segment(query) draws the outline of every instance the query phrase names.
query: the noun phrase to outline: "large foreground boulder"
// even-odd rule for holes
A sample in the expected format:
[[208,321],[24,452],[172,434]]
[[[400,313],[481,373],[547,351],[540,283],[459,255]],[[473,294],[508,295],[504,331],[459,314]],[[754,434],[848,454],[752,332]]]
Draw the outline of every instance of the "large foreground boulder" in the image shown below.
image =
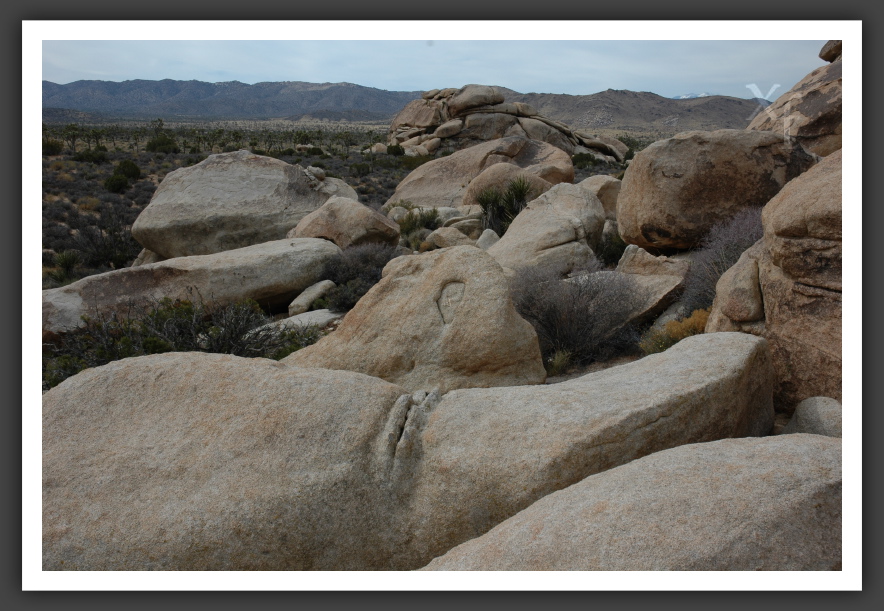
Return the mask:
[[537,337],[532,326],[518,315],[509,297],[507,281],[500,266],[483,250],[470,246],[458,246],[416,256],[399,257],[388,263],[379,282],[349,312],[335,332],[314,345],[294,353],[282,361],[290,365],[357,371],[382,378],[411,390],[438,388],[443,393],[455,388],[539,384],[546,380]]
[[716,286],[716,295],[705,331],[742,331],[768,338],[778,380],[776,398],[778,410],[790,413],[798,402],[813,396],[827,396],[841,401],[842,365],[842,311],[841,280],[842,258],[841,195],[841,152],[837,151],[825,158],[811,170],[787,184],[765,207],[762,214],[764,237],[742,255],[738,262],[723,275]]
[[319,170],[315,173],[277,159],[256,155],[242,149],[237,152],[212,155],[199,164],[170,172],[158,187],[150,203],[141,213],[132,226],[132,235],[144,247],[165,258],[209,254],[285,238],[287,234],[304,216],[318,208],[333,195],[359,199],[354,190],[339,179],[327,178]]
[[573,181],[574,171],[570,157],[559,149],[549,144],[516,136],[494,140],[468,148],[423,164],[408,175],[397,187],[394,193],[385,205],[388,209],[400,201],[407,201],[418,207],[455,207],[475,202],[463,200],[470,182],[488,168],[499,163],[514,164],[525,173],[538,177],[551,184]]
[[431,562],[424,570],[517,570],[521,571],[562,570],[594,571],[841,570],[842,545],[842,466],[840,441],[812,434],[756,439],[732,439],[683,446],[663,451],[586,479],[570,487],[547,496],[479,538],[464,543]]
[[592,260],[603,230],[605,219],[605,212],[599,199],[589,191],[572,184],[563,183],[554,186],[539,197],[530,202],[513,220],[506,232],[487,252],[504,268],[514,270],[524,267],[548,266],[567,271],[586,265]]
[[842,74],[841,41],[828,41],[834,45],[827,44],[819,55],[831,63],[814,70],[755,117],[746,129],[771,131],[794,138],[808,150],[820,156],[826,156],[842,147]]
[[798,144],[777,133],[739,130],[719,130],[710,132],[694,131],[681,133],[672,138],[656,142],[637,154],[625,174],[617,201],[617,221],[620,234],[624,241],[648,249],[684,249],[696,247],[714,225],[728,220],[743,209],[763,206],[789,181],[807,170],[815,163],[816,157],[808,153]]
[[721,333],[690,337],[664,353],[556,385],[457,390],[442,397],[421,391],[410,396],[400,387],[358,373],[291,367],[269,360],[200,353],[176,353],[124,359],[74,375],[43,395],[43,570],[385,570],[418,568],[457,545],[482,534],[546,495],[606,470],[677,445],[765,433],[772,423],[771,376],[765,341],[750,335]]
[[44,335],[68,331],[82,324],[82,316],[121,314],[149,305],[163,298],[188,300],[201,299],[219,305],[226,304],[249,298],[270,309],[283,309],[304,289],[319,281],[323,265],[342,251],[332,243],[321,239],[305,238],[280,240],[210,255],[180,257],[142,266],[117,270],[87,277],[64,287],[44,290],[42,294],[42,326]]

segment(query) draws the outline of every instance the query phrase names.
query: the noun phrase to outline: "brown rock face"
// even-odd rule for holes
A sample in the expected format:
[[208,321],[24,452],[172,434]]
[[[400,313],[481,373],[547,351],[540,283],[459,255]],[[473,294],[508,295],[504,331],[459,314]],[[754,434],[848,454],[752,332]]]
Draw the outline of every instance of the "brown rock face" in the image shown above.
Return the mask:
[[483,250],[470,246],[457,246],[419,255],[399,257],[386,266],[382,280],[369,291],[346,316],[337,330],[310,347],[300,350],[283,360],[287,365],[351,370],[373,375],[412,390],[439,388],[443,393],[456,388],[541,384],[545,378],[537,337],[532,327],[516,313],[509,296],[507,282],[499,265]]
[[695,247],[714,224],[727,220],[743,208],[763,206],[788,182],[812,166],[816,159],[799,146],[776,133],[738,130],[719,130],[710,132],[684,132],[672,138],[656,142],[636,155],[624,177],[617,205],[617,218],[620,234],[624,241],[649,249],[672,248],[683,249]]
[[419,568],[456,545],[480,535],[544,496],[605,470],[670,447],[722,438],[764,434],[772,425],[771,376],[765,341],[749,335],[721,333],[690,337],[664,353],[560,384],[459,390],[444,395],[408,395],[403,388],[358,373],[289,367],[273,361],[212,354],[175,353],[120,360],[73,376],[43,396],[43,570],[405,570]]
[[802,176],[790,182],[763,210],[764,237],[742,256],[736,265],[723,275],[716,288],[716,295],[706,332],[743,330],[769,339],[778,382],[775,397],[778,409],[790,413],[798,402],[811,396],[826,396],[841,400],[841,311],[841,154],[838,150]]
[[589,177],[577,184],[586,189],[595,195],[602,203],[605,211],[606,219],[616,221],[617,207],[617,202],[622,184],[620,180],[612,176],[604,175],[598,175]]
[[540,571],[545,570],[609,571],[760,570],[841,570],[842,472],[840,440],[814,435],[791,435],[758,439],[732,439],[675,447],[590,477],[566,489],[550,494],[480,537],[464,543],[431,562],[424,570]]
[[821,156],[826,156],[841,148],[842,130],[842,61],[838,60],[811,72],[789,91],[785,93],[756,116],[746,129],[769,131],[794,137],[805,149]]
[[390,208],[398,201],[409,201],[416,206],[427,207],[457,207],[463,204],[463,198],[470,182],[489,167],[499,163],[510,163],[552,184],[573,181],[574,171],[570,157],[561,150],[549,144],[530,140],[523,137],[509,137],[483,143],[425,163],[409,174],[399,185],[384,207]]
[[208,302],[221,305],[248,298],[273,308],[284,308],[299,293],[319,280],[325,262],[341,252],[334,243],[318,239],[284,239],[210,255],[172,258],[161,262],[117,270],[87,277],[62,288],[44,290],[42,296],[43,330],[56,333],[72,329],[82,324],[81,315],[116,314],[126,315],[131,306],[142,307],[165,297],[173,299],[194,299],[200,296]]
[[369,243],[379,243],[393,245],[398,243],[400,232],[398,224],[384,216],[352,199],[340,197],[332,197],[318,209],[304,217],[289,233],[289,237],[302,238],[323,238],[331,241],[343,249],[353,245]]
[[160,185],[149,204],[132,225],[132,235],[143,246],[164,258],[211,254],[284,238],[287,234],[304,216],[320,207],[327,200],[334,195],[359,199],[354,190],[339,179],[318,177],[298,166],[268,157],[254,155],[247,150],[211,156],[199,164],[169,173]]
[[829,40],[823,47],[819,53],[819,57],[824,60],[829,62],[833,62],[840,58],[842,53],[842,40]]

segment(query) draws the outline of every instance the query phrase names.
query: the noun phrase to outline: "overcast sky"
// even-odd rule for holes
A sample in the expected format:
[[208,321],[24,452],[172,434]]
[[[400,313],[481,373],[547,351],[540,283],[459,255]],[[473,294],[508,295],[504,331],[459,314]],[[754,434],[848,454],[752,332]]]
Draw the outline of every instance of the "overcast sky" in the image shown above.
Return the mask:
[[653,92],[668,97],[691,93],[708,93],[747,98],[756,95],[748,86],[754,84],[762,96],[774,100],[823,62],[817,55],[825,40],[734,41],[720,40],[691,41],[671,40],[183,40],[146,41],[44,40],[42,44],[42,79],[61,84],[82,80],[174,79],[213,82],[238,81],[250,84],[269,81],[346,82],[388,90],[407,91],[461,86],[471,83],[499,85],[523,92],[590,94],[611,88]]

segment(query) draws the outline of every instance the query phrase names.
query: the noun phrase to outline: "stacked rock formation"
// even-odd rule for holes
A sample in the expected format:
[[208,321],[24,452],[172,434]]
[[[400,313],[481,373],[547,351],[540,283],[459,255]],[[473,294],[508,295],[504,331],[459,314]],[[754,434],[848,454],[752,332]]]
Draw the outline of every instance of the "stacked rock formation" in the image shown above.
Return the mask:
[[563,150],[569,155],[580,153],[590,153],[605,161],[622,162],[628,150],[627,146],[618,140],[575,131],[565,124],[543,116],[528,104],[516,102],[508,104],[498,87],[471,84],[460,88],[435,89],[425,92],[421,99],[410,102],[392,121],[388,136],[388,144],[402,146],[408,154],[428,155],[440,149],[457,150],[482,142],[510,136],[520,136],[549,143]]

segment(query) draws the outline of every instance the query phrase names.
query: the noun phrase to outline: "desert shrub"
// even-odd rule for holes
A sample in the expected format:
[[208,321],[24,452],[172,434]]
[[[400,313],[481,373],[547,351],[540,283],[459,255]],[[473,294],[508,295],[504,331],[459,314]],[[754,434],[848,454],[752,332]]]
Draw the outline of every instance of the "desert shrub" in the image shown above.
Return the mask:
[[307,149],[306,154],[313,156],[320,156],[324,155],[324,151],[319,147],[309,147],[311,148]]
[[119,269],[129,264],[140,252],[141,246],[132,238],[129,225],[125,224],[122,216],[113,205],[105,203],[100,209],[99,225],[91,225],[80,227],[79,232],[73,239],[73,248],[79,251],[83,257],[84,263],[92,267],[108,267],[114,269]]
[[434,159],[433,155],[419,156],[404,156],[404,155],[398,158],[398,164],[400,168],[409,171],[411,171]]
[[752,207],[739,212],[731,219],[715,225],[703,240],[700,248],[696,251],[685,279],[685,288],[681,300],[686,312],[710,308],[714,299],[716,285],[722,274],[735,264],[741,255],[746,250],[762,237],[761,208]]
[[95,164],[106,163],[107,161],[107,155],[105,151],[91,150],[87,150],[76,153],[72,156],[72,160],[82,162],[86,162]]
[[388,145],[387,150],[387,154],[395,156],[404,156],[405,152],[403,147],[397,144],[392,145]]
[[350,164],[350,175],[357,177],[363,177],[369,174],[371,170],[370,164],[362,162],[358,163]]
[[180,152],[180,149],[176,141],[171,137],[166,134],[161,134],[148,141],[145,147],[146,151],[154,153],[176,154]]
[[61,141],[50,138],[44,138],[42,141],[42,155],[48,156],[53,155],[58,155],[62,153],[64,146]]
[[337,312],[349,311],[363,295],[381,279],[381,273],[385,265],[399,254],[395,247],[379,244],[364,244],[349,247],[327,262],[324,266],[321,277],[335,282],[336,286],[317,302],[318,307],[326,307]]
[[400,234],[404,235],[412,233],[423,228],[431,230],[437,229],[441,225],[441,221],[438,211],[434,208],[428,209],[410,209],[408,213],[401,219],[398,222],[400,229]]
[[628,275],[610,271],[598,271],[602,265],[596,262],[579,275],[565,280],[556,269],[534,267],[518,270],[511,281],[511,295],[515,306],[520,315],[532,324],[538,336],[542,357],[549,371],[555,369],[560,372],[565,365],[584,365],[594,361],[606,360],[621,353],[633,350],[638,339],[637,331],[628,319],[637,307],[640,299],[637,285]]
[[572,158],[572,162],[575,168],[582,169],[586,169],[591,168],[600,163],[599,161],[595,156],[590,153],[577,153]]
[[138,166],[132,160],[124,159],[115,167],[114,172],[115,175],[121,175],[132,180],[137,180],[141,177],[141,172]]
[[112,193],[121,193],[127,190],[129,185],[127,177],[120,174],[114,174],[106,179],[103,184],[106,190]]
[[55,254],[52,262],[55,268],[51,269],[46,272],[47,277],[52,280],[60,286],[67,284],[76,279],[75,268],[81,264],[82,260],[79,253],[73,250],[66,250]]
[[492,229],[502,238],[512,221],[525,207],[530,199],[531,191],[531,186],[527,178],[519,176],[507,183],[506,188],[502,191],[496,187],[489,187],[481,191],[477,196],[477,202],[483,211],[483,227]]
[[316,342],[321,336],[321,331],[315,326],[287,329],[266,326],[270,319],[253,300],[246,300],[223,306],[207,306],[201,300],[173,300],[165,298],[146,310],[138,313],[116,314],[84,318],[84,326],[63,335],[57,343],[43,345],[43,388],[48,389],[86,368],[99,366],[122,358],[175,351],[196,351],[221,353],[249,357],[282,358],[296,350]]
[[602,235],[598,246],[595,252],[596,255],[605,266],[614,266],[618,263],[624,252],[627,246],[620,236],[618,232],[610,232]]
[[703,333],[710,313],[710,309],[694,310],[691,315],[681,320],[668,321],[662,328],[648,330],[642,337],[639,343],[639,347],[646,355],[654,353],[663,352],[683,339],[690,336]]

